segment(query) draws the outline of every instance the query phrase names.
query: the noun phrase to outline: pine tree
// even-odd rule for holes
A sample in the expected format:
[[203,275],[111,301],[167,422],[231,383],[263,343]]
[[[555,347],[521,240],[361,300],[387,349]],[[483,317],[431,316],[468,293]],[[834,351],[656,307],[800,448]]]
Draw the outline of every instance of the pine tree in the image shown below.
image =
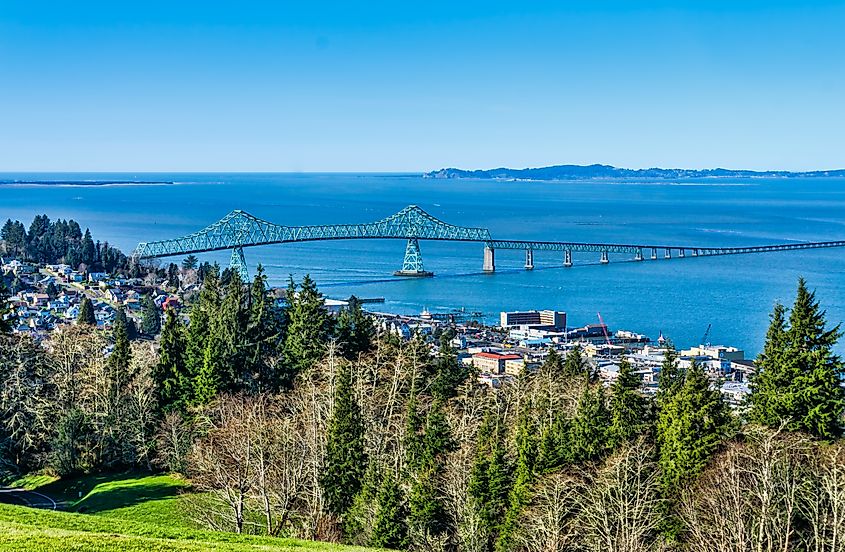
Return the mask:
[[198,372],[193,379],[192,392],[194,404],[202,405],[207,404],[217,396],[220,390],[219,371],[217,358],[213,341],[210,339],[203,350],[203,360]]
[[582,376],[588,373],[589,368],[589,364],[583,356],[580,346],[575,346],[567,353],[563,367],[563,374],[568,377]]
[[647,430],[649,410],[648,402],[642,391],[642,382],[627,360],[623,358],[620,362],[618,377],[611,386],[609,435],[611,447],[617,448],[633,439]]
[[558,351],[553,347],[549,349],[546,358],[540,368],[540,371],[551,375],[557,377],[565,375],[564,370],[564,361]]
[[775,427],[786,421],[788,429],[805,431],[819,438],[831,440],[843,434],[842,416],[845,406],[845,390],[841,385],[845,371],[842,360],[832,351],[841,334],[838,326],[828,330],[824,313],[815,298],[815,293],[808,290],[802,277],[798,284],[796,299],[790,314],[788,329],[785,323],[785,309],[779,305],[775,306],[763,353],[759,360],[759,373],[752,379],[752,386],[750,418],[763,424]]
[[215,395],[217,390],[214,386],[214,393],[208,396],[208,373],[204,375],[203,391],[198,394],[197,389],[198,385],[197,381],[206,363],[206,352],[211,330],[212,316],[216,317],[219,313],[220,297],[219,281],[216,272],[210,271],[203,282],[197,301],[191,307],[186,342],[186,368],[194,383],[195,390],[193,394],[196,401],[201,396],[209,399]]
[[93,306],[91,301],[86,295],[83,299],[80,305],[79,313],[77,317],[77,324],[82,324],[96,327],[97,324]]
[[182,262],[182,268],[185,270],[193,270],[197,268],[198,264],[198,260],[196,256],[190,253]]
[[287,294],[287,328],[284,347],[284,354],[290,373],[284,375],[283,380],[284,386],[290,386],[296,375],[312,366],[323,357],[329,334],[329,322],[323,299],[311,277],[306,274],[297,292],[296,286],[291,282]]
[[185,363],[185,347],[184,326],[178,319],[173,309],[168,309],[166,313],[165,324],[161,334],[159,361],[154,370],[153,377],[156,387],[158,406],[161,412],[183,409],[191,400],[191,384]]
[[500,525],[506,510],[511,486],[511,477],[510,466],[505,455],[502,430],[489,413],[479,431],[475,457],[470,473],[470,478],[466,492],[472,499],[482,525],[491,539],[491,544],[497,538]]
[[148,295],[144,295],[141,300],[142,312],[141,331],[148,336],[156,336],[161,330],[161,316],[159,308],[155,304],[152,298]]
[[377,506],[370,546],[379,548],[404,549],[407,545],[407,527],[405,522],[406,512],[403,494],[395,478],[389,471],[383,479],[377,495]]
[[123,309],[119,308],[116,314],[112,327],[112,336],[114,344],[112,352],[108,358],[108,363],[114,379],[122,380],[128,374],[131,360],[131,350],[129,342],[129,335],[125,313]]
[[571,441],[571,421],[561,414],[557,413],[552,424],[543,429],[540,435],[538,447],[538,456],[535,470],[539,473],[550,473],[558,470],[570,464],[573,460],[573,453]]
[[353,377],[350,365],[343,363],[338,371],[334,394],[334,407],[329,423],[324,468],[319,480],[324,492],[328,511],[342,518],[351,506],[354,498],[360,489],[367,463],[364,447],[364,424],[359,405],[354,395]]
[[434,373],[431,385],[431,393],[435,398],[446,399],[456,396],[458,387],[466,380],[469,375],[469,369],[458,362],[457,352],[451,345],[450,341],[445,335],[441,340],[438,354],[433,366]]
[[668,344],[665,351],[660,373],[658,379],[658,388],[656,398],[656,403],[659,409],[665,403],[669,401],[680,388],[683,383],[683,372],[679,366],[677,352],[671,344]]
[[342,310],[338,316],[336,330],[336,337],[343,356],[349,360],[356,360],[359,354],[369,351],[372,347],[373,340],[375,335],[375,328],[370,317],[362,309],[360,300],[353,296],[349,300],[349,306]]

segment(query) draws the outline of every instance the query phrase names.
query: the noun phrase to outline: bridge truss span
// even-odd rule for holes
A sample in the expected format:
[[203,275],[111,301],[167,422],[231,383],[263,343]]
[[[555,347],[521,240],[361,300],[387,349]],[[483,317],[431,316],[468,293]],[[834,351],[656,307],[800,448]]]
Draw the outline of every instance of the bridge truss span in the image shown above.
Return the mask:
[[599,253],[599,263],[608,264],[610,254],[633,255],[629,259],[639,261],[691,256],[707,256],[784,251],[819,248],[845,247],[845,241],[806,242],[740,247],[706,247],[515,240],[495,240],[486,228],[458,226],[441,221],[415,205],[410,205],[395,214],[371,223],[326,225],[292,226],[279,225],[260,219],[240,210],[233,211],[220,220],[192,234],[172,239],[140,243],[132,254],[135,259],[148,259],[224,250],[232,250],[231,265],[245,280],[248,276],[243,249],[252,246],[326,240],[355,239],[400,239],[407,240],[403,269],[393,273],[399,276],[431,276],[432,272],[424,271],[419,240],[476,242],[484,245],[483,272],[495,272],[495,250],[524,250],[526,256],[525,269],[534,269],[534,251],[559,251],[564,253],[563,266],[573,266],[572,253]]

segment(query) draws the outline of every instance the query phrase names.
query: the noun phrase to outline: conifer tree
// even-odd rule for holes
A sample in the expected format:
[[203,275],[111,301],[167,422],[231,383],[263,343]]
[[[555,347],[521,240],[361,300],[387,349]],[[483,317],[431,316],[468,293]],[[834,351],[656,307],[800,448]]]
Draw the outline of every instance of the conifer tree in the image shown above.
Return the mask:
[[808,290],[803,277],[799,281],[795,302],[789,316],[789,327],[785,326],[783,306],[775,306],[763,353],[760,359],[759,373],[752,380],[751,408],[750,417],[758,422],[776,427],[785,421],[789,429],[805,431],[819,438],[831,440],[843,434],[843,412],[845,408],[845,389],[841,386],[845,370],[842,361],[832,350],[841,335],[838,326],[828,330],[824,312],[815,298],[815,293]]
[[375,328],[370,317],[362,309],[360,301],[354,295],[350,299],[348,307],[342,310],[338,316],[336,330],[336,337],[343,356],[349,360],[357,359],[359,354],[369,351],[372,347],[372,343],[375,335]]
[[649,411],[648,401],[642,392],[642,384],[641,380],[634,371],[627,359],[623,358],[620,362],[618,376],[611,387],[610,406],[610,421],[609,434],[611,447],[616,448],[633,439],[647,430]]
[[149,295],[144,295],[141,301],[142,309],[142,314],[141,329],[143,333],[149,336],[156,336],[161,330],[161,315],[159,309]]
[[543,363],[540,368],[540,371],[557,377],[565,375],[564,370],[564,361],[558,351],[553,347],[551,347]]
[[517,534],[521,517],[525,508],[531,500],[531,488],[534,478],[534,468],[537,458],[537,445],[534,435],[534,428],[529,415],[524,412],[520,418],[516,436],[517,458],[514,483],[508,498],[508,505],[495,547],[497,552],[508,552],[516,548]]
[[572,460],[577,463],[602,459],[609,450],[609,430],[610,416],[606,403],[604,389],[599,385],[586,384],[578,403],[578,407],[570,429],[570,444],[572,451]]
[[3,280],[2,275],[0,275],[0,335],[8,333],[11,333],[15,320],[14,312],[11,305],[8,301],[10,297],[10,293]]
[[[212,318],[219,314],[220,296],[219,281],[217,273],[213,270],[209,270],[203,283],[196,301],[191,307],[186,342],[186,368],[194,383],[194,397],[196,401],[201,396],[209,399],[216,394],[216,385],[213,393],[209,398],[206,391],[197,394],[198,380],[204,367],[207,347],[211,332]],[[209,382],[206,379],[203,387]]]
[[491,539],[491,544],[496,540],[501,523],[507,507],[511,484],[510,466],[505,455],[502,430],[497,422],[488,414],[479,432],[475,458],[470,473],[470,478],[467,489],[468,495],[473,499],[473,503],[482,524]]
[[657,431],[657,436],[663,488],[667,498],[674,497],[681,487],[687,484],[699,475],[712,455],[720,444],[729,434],[732,423],[731,414],[718,389],[711,389],[710,383],[701,367],[694,360],[683,378],[682,385],[660,410]]
[[589,365],[587,361],[584,358],[580,346],[575,346],[567,353],[563,368],[564,375],[568,377],[581,376],[587,374]]
[[679,366],[677,352],[670,342],[666,347],[660,373],[658,377],[658,388],[656,398],[656,403],[659,409],[665,403],[669,401],[680,388],[683,383],[683,372]]
[[395,477],[389,471],[382,480],[377,496],[377,506],[370,545],[374,547],[394,549],[404,549],[407,545],[406,509],[402,492]]
[[282,319],[280,311],[268,295],[267,286],[267,278],[262,267],[259,263],[250,291],[248,320],[246,330],[246,339],[247,345],[245,353],[247,387],[251,390],[262,392],[273,392],[278,391],[282,384],[277,370],[272,367],[269,361],[278,352],[282,328]]
[[548,426],[541,432],[538,447],[538,456],[536,466],[536,471],[541,474],[553,472],[571,463],[573,459],[573,453],[571,443],[571,421],[558,412],[552,424]]
[[215,340],[209,339],[203,350],[203,360],[198,372],[193,378],[192,393],[194,404],[202,405],[207,404],[213,400],[218,394],[220,390],[220,382],[219,373],[222,371],[219,367],[219,357],[215,354]]
[[434,372],[431,384],[431,393],[435,398],[446,399],[453,397],[457,394],[458,387],[466,380],[469,375],[469,370],[458,361],[457,352],[451,344],[449,339],[444,335],[441,339],[438,354],[433,365]]
[[184,354],[185,348],[184,326],[178,319],[173,309],[168,309],[166,313],[165,324],[161,334],[159,360],[152,375],[156,385],[156,393],[160,412],[182,409],[191,401],[191,383],[187,371]]
[[93,305],[90,299],[86,295],[83,299],[80,305],[79,313],[77,319],[77,323],[92,326],[97,326]]
[[324,492],[328,511],[342,518],[349,509],[355,496],[361,488],[367,462],[364,446],[364,424],[359,404],[354,395],[353,375],[350,366],[346,363],[342,363],[337,375],[334,394],[334,407],[329,423],[324,468],[319,480]]
[[129,335],[126,316],[123,308],[118,308],[112,327],[112,336],[114,344],[112,352],[108,358],[109,367],[113,374],[118,375],[124,375],[128,374],[131,357],[131,351],[129,341]]
[[287,293],[287,326],[284,349],[284,353],[287,365],[291,371],[283,376],[283,382],[285,386],[290,386],[295,376],[321,359],[325,352],[325,348],[329,335],[329,318],[324,306],[324,300],[311,277],[306,274],[298,290],[292,280]]

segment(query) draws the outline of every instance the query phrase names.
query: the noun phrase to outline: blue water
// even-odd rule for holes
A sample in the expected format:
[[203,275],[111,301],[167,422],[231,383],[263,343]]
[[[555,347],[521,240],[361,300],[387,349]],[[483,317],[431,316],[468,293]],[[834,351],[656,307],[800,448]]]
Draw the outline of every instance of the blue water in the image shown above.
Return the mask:
[[[99,238],[130,252],[137,243],[179,236],[199,229],[238,208],[270,221],[287,225],[370,222],[387,216],[412,203],[449,223],[487,227],[496,238],[712,246],[723,246],[845,239],[845,179],[785,180],[743,179],[700,182],[598,182],[556,183],[429,180],[407,175],[299,174],[2,174],[0,179],[169,179],[179,184],[85,187],[0,186],[0,216],[28,221],[39,212],[54,218],[75,218]],[[276,285],[310,273],[329,297],[386,297],[386,303],[375,308],[396,312],[444,311],[457,307],[484,312],[488,321],[496,321],[499,310],[549,308],[568,311],[570,326],[596,322],[598,311],[612,328],[632,329],[656,337],[661,330],[682,347],[696,343],[712,323],[711,341],[743,347],[754,355],[760,348],[774,301],[792,302],[797,277],[803,275],[817,292],[832,321],[845,321],[845,249],[830,249],[636,263],[611,255],[611,265],[599,266],[596,254],[575,255],[576,266],[563,269],[561,253],[535,253],[535,271],[523,271],[524,256],[522,251],[496,251],[497,274],[481,275],[482,245],[421,241],[426,268],[437,273],[433,279],[401,279],[390,276],[401,264],[405,243],[398,240],[361,240],[279,245],[246,249],[251,269],[260,261]],[[229,255],[215,252],[201,257],[227,264]]]

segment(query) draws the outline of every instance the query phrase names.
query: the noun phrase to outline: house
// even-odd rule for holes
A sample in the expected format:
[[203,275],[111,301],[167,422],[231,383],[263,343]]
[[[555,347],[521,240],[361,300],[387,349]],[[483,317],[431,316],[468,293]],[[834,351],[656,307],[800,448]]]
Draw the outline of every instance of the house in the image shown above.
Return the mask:
[[88,272],[88,282],[100,282],[107,279],[108,275],[103,272]]
[[180,307],[180,303],[177,297],[171,296],[166,299],[162,304],[162,309],[167,310],[171,308],[177,309]]

